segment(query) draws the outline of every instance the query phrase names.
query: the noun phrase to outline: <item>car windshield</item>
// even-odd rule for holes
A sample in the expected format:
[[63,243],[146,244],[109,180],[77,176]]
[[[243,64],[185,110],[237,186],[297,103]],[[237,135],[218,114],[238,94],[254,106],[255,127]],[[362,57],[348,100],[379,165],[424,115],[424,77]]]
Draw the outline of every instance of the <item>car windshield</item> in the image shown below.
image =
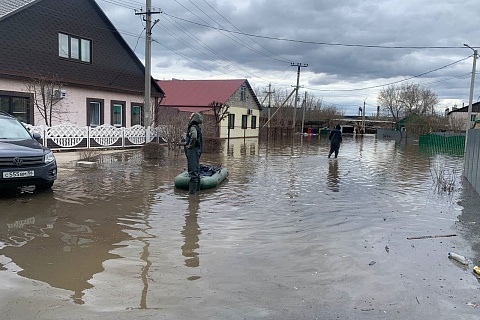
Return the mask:
[[30,139],[32,138],[28,132],[23,126],[22,124],[15,119],[0,119],[0,139]]

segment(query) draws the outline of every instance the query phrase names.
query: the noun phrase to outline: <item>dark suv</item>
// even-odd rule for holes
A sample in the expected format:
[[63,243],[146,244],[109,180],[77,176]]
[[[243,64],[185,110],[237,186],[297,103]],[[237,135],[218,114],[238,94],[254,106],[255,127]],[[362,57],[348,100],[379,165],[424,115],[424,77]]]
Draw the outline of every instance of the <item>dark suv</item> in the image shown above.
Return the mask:
[[47,189],[52,187],[57,175],[57,167],[55,158],[51,150],[41,145],[38,141],[41,137],[38,133],[34,133],[33,137],[25,127],[14,117],[4,112],[0,111],[0,188],[12,188],[30,185],[35,185],[37,189]]

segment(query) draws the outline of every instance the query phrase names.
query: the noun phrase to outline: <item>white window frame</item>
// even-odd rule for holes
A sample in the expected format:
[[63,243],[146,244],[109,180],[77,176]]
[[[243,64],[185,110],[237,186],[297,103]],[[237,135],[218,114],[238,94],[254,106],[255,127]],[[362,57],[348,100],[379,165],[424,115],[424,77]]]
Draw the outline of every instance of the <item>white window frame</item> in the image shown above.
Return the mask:
[[[101,103],[97,101],[91,101],[89,102],[90,114],[89,125],[92,126],[97,126],[101,125]],[[94,109],[91,108],[95,106],[97,107],[96,113],[95,115]]]
[[[121,127],[123,125],[122,121],[123,117],[123,105],[121,104],[116,103],[112,105],[113,110],[112,111],[112,125],[117,127]],[[120,111],[117,115],[115,112],[115,108],[119,108]],[[115,120],[117,120],[120,122],[115,122]],[[116,119],[117,118],[119,119]]]
[[58,32],[58,39],[59,57],[70,60],[75,61],[80,61],[86,63],[91,63],[92,44],[91,40],[87,39],[61,32]]

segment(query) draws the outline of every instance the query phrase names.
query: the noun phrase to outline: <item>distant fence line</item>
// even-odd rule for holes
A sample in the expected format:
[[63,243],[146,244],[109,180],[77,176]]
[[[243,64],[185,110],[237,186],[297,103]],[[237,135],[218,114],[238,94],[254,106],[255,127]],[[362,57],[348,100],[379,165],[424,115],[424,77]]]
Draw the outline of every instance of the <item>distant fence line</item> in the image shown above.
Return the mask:
[[[65,123],[50,127],[43,125],[35,126],[28,124],[24,124],[27,129],[32,133],[36,133],[40,134],[41,138],[40,142],[45,146],[53,150],[68,149],[113,148],[121,148],[141,146],[146,143],[146,128],[142,126],[138,125],[131,127],[117,127],[106,124],[94,127],[88,126],[79,126],[69,123]],[[157,138],[159,140],[156,128],[150,128],[150,142]]]

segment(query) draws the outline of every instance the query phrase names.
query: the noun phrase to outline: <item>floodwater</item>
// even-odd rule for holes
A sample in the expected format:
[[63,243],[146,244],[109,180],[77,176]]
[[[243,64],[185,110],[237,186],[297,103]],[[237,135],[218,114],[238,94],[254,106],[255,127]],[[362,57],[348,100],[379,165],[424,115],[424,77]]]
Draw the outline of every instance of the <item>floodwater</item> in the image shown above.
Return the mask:
[[[166,154],[163,159],[145,161],[138,149],[100,156],[99,168],[62,168],[52,192],[29,192],[0,196],[0,293],[1,319],[472,319],[480,317],[480,284],[471,269],[480,261],[480,198],[462,178],[463,157],[418,152],[418,146],[405,146],[371,136],[359,137],[345,136],[338,159],[327,159],[328,141],[316,137],[282,141],[233,140],[224,154],[202,154],[202,162],[222,165],[229,169],[229,178],[217,188],[191,196],[173,187],[173,179],[187,165],[184,155]],[[449,251],[469,257],[471,263],[466,267],[447,258]]]

